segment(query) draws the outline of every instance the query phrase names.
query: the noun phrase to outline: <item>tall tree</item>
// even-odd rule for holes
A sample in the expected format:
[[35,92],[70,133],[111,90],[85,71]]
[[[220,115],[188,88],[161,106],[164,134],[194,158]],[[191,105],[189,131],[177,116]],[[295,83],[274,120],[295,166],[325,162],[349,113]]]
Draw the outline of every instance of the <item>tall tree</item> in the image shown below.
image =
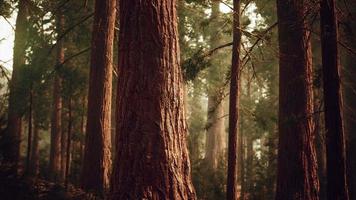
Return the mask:
[[338,44],[338,29],[335,5],[335,0],[322,0],[320,12],[321,28],[322,56],[322,65],[324,90],[325,114],[326,140],[327,160],[327,199],[332,200],[347,200],[349,199],[346,180],[346,165],[345,140],[342,111],[343,105],[341,92],[339,59]]
[[21,76],[25,63],[25,56],[27,36],[27,29],[28,23],[27,19],[29,14],[29,6],[27,0],[20,0],[18,3],[18,13],[16,21],[15,39],[14,43],[13,58],[13,68],[11,81],[9,86],[10,88],[9,100],[8,117],[7,132],[4,138],[5,142],[4,151],[4,161],[10,168],[10,173],[16,174],[17,172],[20,159],[20,149],[22,125],[22,112],[20,108],[24,107],[23,106],[23,97],[20,96],[22,92],[21,83]]
[[180,66],[177,23],[176,0],[154,0],[150,1],[130,0],[121,0],[120,5],[119,65],[117,100],[117,120],[116,157],[114,163],[112,186],[112,199],[168,199],[173,200],[196,199],[195,192],[191,180],[189,159],[186,142],[187,125],[185,121],[183,79]]
[[84,159],[81,180],[82,178],[82,187],[87,190],[92,190],[99,193],[105,192],[109,185],[109,173],[111,165],[111,109],[112,87],[112,73],[113,51],[114,34],[116,11],[116,0],[96,0],[95,5],[95,11],[92,38],[91,64],[90,73],[88,101],[86,136]]
[[237,162],[238,140],[239,110],[239,91],[240,69],[241,69],[240,62],[241,37],[240,20],[240,0],[234,0],[233,3],[234,12],[233,13],[233,36],[232,59],[231,72],[230,93],[229,116],[229,127],[228,150],[228,163],[227,186],[227,200],[237,200],[238,196],[237,186],[238,164]]
[[319,185],[317,174],[317,168],[316,155],[314,143],[313,103],[312,82],[312,62],[310,36],[308,20],[308,9],[312,8],[308,0],[292,0],[288,1],[282,0],[277,0],[277,8],[279,35],[279,57],[280,61],[279,65],[279,133],[278,162],[277,183],[276,200],[284,200],[288,199],[301,200],[314,200],[318,199]]
[[56,14],[56,26],[58,37],[56,46],[57,50],[57,62],[55,68],[56,73],[54,78],[52,107],[51,130],[51,137],[50,154],[49,173],[50,179],[54,181],[58,181],[61,177],[61,137],[62,129],[61,131],[62,121],[62,100],[61,89],[62,81],[59,72],[61,66],[64,61],[64,54],[63,41],[61,37],[64,27],[64,16],[60,8]]
[[[213,169],[217,169],[219,162],[219,158],[222,158],[224,152],[226,147],[226,142],[224,110],[224,72],[223,68],[221,64],[221,59],[215,55],[211,60],[211,65],[208,70],[208,76],[207,80],[209,81],[208,92],[208,108],[207,123],[206,127],[207,131],[206,139],[205,152],[205,158],[209,166]],[[211,7],[212,9],[210,19],[210,24],[211,28],[210,33],[210,45],[212,49],[218,47],[221,43],[221,38],[222,36],[221,31],[216,29],[217,27],[221,26],[220,21],[221,21],[220,2],[219,0],[213,0],[211,3]]]
[[[356,57],[355,54],[347,50],[342,56],[344,57],[342,76],[342,86],[344,98],[344,105],[345,127],[345,132],[347,136],[347,168],[348,188],[350,199],[355,200],[356,198],[356,158],[355,160],[356,152],[356,125],[355,121],[356,117],[356,95],[355,91],[356,85],[356,69],[355,65],[356,61]],[[343,20],[342,27],[343,33],[340,39],[344,39],[344,41],[348,47],[355,50],[356,48],[356,23],[355,19],[356,13],[356,1],[349,1],[341,7],[343,12],[348,14]]]

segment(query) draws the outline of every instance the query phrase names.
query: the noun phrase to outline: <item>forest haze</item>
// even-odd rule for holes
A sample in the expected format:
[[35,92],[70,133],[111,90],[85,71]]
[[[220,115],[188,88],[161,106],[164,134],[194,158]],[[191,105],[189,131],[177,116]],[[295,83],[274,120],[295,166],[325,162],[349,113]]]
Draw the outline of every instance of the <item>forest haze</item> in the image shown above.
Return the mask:
[[[356,1],[351,0],[92,0],[0,0],[0,49],[4,49],[0,54],[0,200],[10,200],[223,200],[356,200]],[[12,60],[2,60],[11,54]]]

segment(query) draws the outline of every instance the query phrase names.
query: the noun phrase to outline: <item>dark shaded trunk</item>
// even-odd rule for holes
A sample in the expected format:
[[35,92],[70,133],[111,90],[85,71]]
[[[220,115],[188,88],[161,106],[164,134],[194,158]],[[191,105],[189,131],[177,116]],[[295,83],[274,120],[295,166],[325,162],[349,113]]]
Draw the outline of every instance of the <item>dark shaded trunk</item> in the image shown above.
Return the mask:
[[30,164],[29,169],[28,171],[30,176],[37,177],[39,174],[39,139],[40,141],[39,132],[40,128],[35,119],[34,120],[33,135],[31,153],[30,160]]
[[72,120],[73,122],[72,115],[72,101],[71,97],[69,97],[68,104],[68,125],[67,132],[66,153],[66,157],[65,162],[66,160],[65,169],[64,182],[65,188],[68,188],[69,177],[70,169],[71,148],[72,130]]
[[314,141],[315,137],[313,115],[312,71],[312,61],[309,26],[308,21],[308,9],[312,7],[307,0],[277,0],[277,6],[279,33],[279,49],[280,63],[279,73],[280,77],[279,88],[279,135],[278,158],[277,185],[276,200],[315,200],[319,199],[319,183],[317,173],[317,165]]
[[61,147],[60,154],[60,161],[61,159],[60,168],[60,176],[59,181],[62,183],[66,182],[65,181],[65,173],[66,167],[67,149],[68,131],[68,126],[64,123],[66,120],[67,124],[69,123],[69,119],[68,112],[65,112],[66,108],[67,109],[69,108],[64,106],[69,106],[62,101],[63,105],[61,115],[62,122],[61,125],[61,134],[60,149]]
[[327,200],[349,200],[346,180],[345,141],[342,111],[343,104],[342,99],[340,79],[340,74],[338,44],[338,29],[335,2],[334,0],[322,0],[320,13],[321,23],[322,60],[323,81],[324,87],[325,117],[326,140],[327,160]]
[[22,125],[21,119],[22,115],[20,108],[23,108],[23,104],[22,100],[24,99],[21,95],[22,90],[21,86],[21,82],[22,78],[21,76],[22,70],[25,64],[25,55],[27,35],[27,29],[28,5],[26,0],[20,0],[18,4],[18,15],[16,21],[15,39],[14,43],[13,62],[13,68],[11,81],[9,86],[10,88],[9,100],[8,117],[8,121],[6,134],[3,139],[4,147],[3,146],[4,165],[8,166],[10,171],[9,172],[13,174],[17,174],[20,158],[20,149]]
[[229,126],[228,149],[228,161],[227,184],[227,200],[237,200],[238,196],[238,186],[237,188],[238,180],[238,164],[237,160],[238,142],[239,108],[239,90],[240,68],[241,68],[240,63],[241,36],[240,23],[240,0],[234,0],[233,3],[234,8],[233,19],[233,41],[231,73],[230,92],[229,115]]
[[177,21],[176,0],[153,0],[149,1],[131,0],[121,0],[120,5],[119,67],[117,99],[117,122],[116,153],[112,181],[112,194],[111,199],[129,200],[134,199],[187,200],[196,199],[195,193],[191,180],[189,159],[186,142],[187,128],[185,120],[184,101],[184,84],[180,66]]
[[[57,62],[55,68],[56,71],[54,79],[53,92],[53,98],[51,124],[51,136],[50,155],[49,172],[49,176],[50,180],[55,181],[59,181],[61,177],[61,136],[62,130],[61,126],[62,122],[62,104],[61,89],[62,81],[60,76],[59,71],[62,66],[61,66],[64,61],[64,54],[63,41],[59,37],[56,46],[57,44]],[[57,34],[60,36],[63,31],[64,27],[64,17],[60,11],[58,11],[56,21],[57,19]]]
[[113,53],[114,31],[116,12],[116,0],[96,0],[95,5],[95,12],[92,39],[91,66],[90,71],[87,119],[85,149],[83,167],[81,179],[82,179],[81,185],[86,190],[93,191],[102,195],[109,186],[109,176],[111,164],[111,111],[112,89],[112,71]]
[[29,113],[28,124],[28,137],[27,148],[26,165],[25,173],[28,175],[30,175],[31,158],[32,144],[32,137],[33,131],[32,133],[33,121],[33,95],[32,84],[30,90],[29,104],[29,108],[28,115]]
[[[345,133],[347,137],[347,144],[346,142],[347,150],[347,169],[348,189],[351,200],[356,200],[356,133],[356,89],[356,64],[356,56],[352,53],[344,49],[339,49],[345,51],[342,57],[344,60],[342,64],[344,66],[342,74],[342,87],[344,95],[344,109],[345,129]],[[356,23],[355,19],[356,13],[356,1],[348,1],[346,7],[341,7],[343,13],[348,13],[347,17],[344,19],[342,28],[343,32],[343,42],[349,47],[354,50],[356,49]]]

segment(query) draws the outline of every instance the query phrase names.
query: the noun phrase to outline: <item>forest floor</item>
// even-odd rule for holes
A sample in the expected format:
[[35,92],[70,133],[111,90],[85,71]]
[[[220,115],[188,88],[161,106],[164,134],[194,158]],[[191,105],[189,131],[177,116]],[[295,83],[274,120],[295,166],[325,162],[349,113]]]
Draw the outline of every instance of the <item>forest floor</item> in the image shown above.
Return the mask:
[[16,178],[15,177],[5,176],[2,172],[0,175],[0,199],[3,200],[100,200],[100,198],[94,196],[86,193],[79,189],[72,186],[69,186],[67,190],[61,185],[50,182],[40,179]]

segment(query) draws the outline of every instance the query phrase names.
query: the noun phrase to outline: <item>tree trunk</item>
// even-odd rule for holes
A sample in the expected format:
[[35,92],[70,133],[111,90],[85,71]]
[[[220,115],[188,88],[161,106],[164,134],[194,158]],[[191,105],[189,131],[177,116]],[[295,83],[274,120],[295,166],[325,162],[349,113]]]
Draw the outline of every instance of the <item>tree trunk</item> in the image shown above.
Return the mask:
[[276,200],[315,200],[319,199],[319,184],[317,174],[317,166],[314,139],[313,104],[312,81],[312,61],[309,26],[307,20],[307,9],[311,7],[306,0],[277,0],[277,6],[279,33],[280,76],[279,101],[279,136],[278,159],[277,185]]
[[[226,148],[225,136],[224,109],[223,101],[224,91],[223,79],[224,75],[220,61],[216,57],[212,56],[212,66],[208,70],[209,89],[208,90],[208,113],[206,129],[207,129],[206,141],[205,150],[205,158],[210,168],[217,169],[220,160],[224,154],[223,154]],[[221,2],[217,0],[213,0],[211,3],[212,10],[210,18],[211,24],[213,28],[211,32],[210,41],[211,49],[221,45],[221,35],[217,29],[216,31],[216,27],[219,26],[220,13],[219,6]]]
[[[245,178],[245,162],[244,164],[245,156],[245,150],[244,146],[246,137],[244,134],[244,130],[245,130],[243,119],[244,121],[244,116],[242,115],[240,115],[240,134],[238,137],[238,153],[237,157],[238,161],[238,180],[240,187],[240,198],[238,199],[244,200],[246,191]],[[241,79],[239,82],[239,88],[241,88]]]
[[326,140],[327,160],[327,200],[349,200],[346,179],[345,140],[342,113],[343,104],[342,99],[340,79],[340,74],[338,44],[338,29],[336,12],[334,0],[322,0],[320,13],[321,23],[322,60],[322,65],[324,89],[325,115]]
[[29,174],[34,177],[37,177],[39,174],[39,142],[40,138],[39,137],[39,126],[34,118],[34,122],[33,135],[32,144],[30,160]]
[[[62,108],[61,116],[62,121],[61,126],[61,134],[60,149],[61,147],[60,154],[61,154],[60,157],[61,162],[60,165],[60,176],[59,181],[62,183],[66,182],[65,181],[65,176],[66,164],[67,150],[66,152],[67,144],[68,134],[67,130],[68,126],[66,127],[64,122],[67,121],[67,123],[69,123],[69,119],[68,114],[69,113],[65,112],[65,108]],[[62,99],[63,106],[65,106],[65,102],[64,104]]]
[[26,164],[26,168],[25,172],[27,175],[31,175],[30,172],[31,160],[32,142],[32,138],[33,130],[32,132],[33,122],[33,95],[32,82],[31,84],[30,91],[29,103],[29,107],[28,130],[28,136],[27,149]]
[[72,120],[73,122],[72,115],[72,101],[71,97],[69,97],[68,104],[68,121],[67,136],[66,149],[65,168],[64,182],[65,188],[68,188],[69,177],[70,169],[71,148],[71,142],[72,136],[71,138],[72,132]]
[[129,0],[121,0],[120,5],[119,67],[117,99],[117,118],[116,157],[114,165],[112,184],[112,199],[126,200],[131,199],[174,200],[192,200],[196,198],[191,180],[189,159],[186,141],[187,127],[185,121],[183,79],[180,65],[177,23],[176,0],[153,0],[149,1]]
[[6,134],[3,139],[5,144],[4,149],[4,164],[8,166],[10,171],[9,172],[13,174],[17,174],[20,158],[20,149],[21,137],[22,125],[21,121],[22,113],[19,108],[23,107],[22,97],[21,94],[22,90],[21,85],[21,72],[25,64],[25,55],[27,36],[27,29],[28,5],[26,0],[20,0],[18,4],[18,15],[16,21],[15,39],[14,43],[13,62],[13,68],[11,81],[9,86],[10,88],[9,101],[7,130]]
[[[356,60],[356,56],[348,51],[346,51],[344,55],[345,60],[343,61],[344,67],[342,77],[344,96],[344,110],[345,128],[345,132],[347,136],[347,167],[348,189],[351,200],[356,200],[356,137],[356,95],[355,91],[356,85],[356,65],[355,67]],[[354,20],[356,15],[356,1],[348,1],[346,6],[348,7],[343,10],[346,13],[350,13],[343,23],[344,25],[343,30],[343,34],[347,46],[354,50],[356,49],[356,21]]]
[[[53,97],[51,125],[51,139],[50,154],[49,175],[50,180],[55,181],[59,181],[61,176],[61,136],[62,112],[61,114],[62,108],[62,104],[61,89],[62,81],[59,74],[59,69],[64,61],[64,54],[63,41],[58,37],[57,46],[57,63],[55,67],[56,72],[55,75],[53,89]],[[57,33],[59,37],[63,31],[64,21],[64,15],[58,10],[57,19]]]
[[96,0],[95,5],[95,15],[93,28],[91,62],[89,86],[86,137],[84,160],[82,174],[82,187],[87,190],[92,190],[102,195],[109,186],[109,176],[111,165],[111,111],[112,89],[112,71],[113,53],[114,31],[116,12],[116,0]]
[[241,36],[240,23],[240,0],[234,0],[233,3],[234,8],[233,19],[233,41],[231,73],[230,92],[229,115],[229,127],[228,150],[228,163],[227,186],[227,200],[237,200],[237,178],[238,180],[237,173],[238,172],[237,153],[238,149],[237,144],[238,140],[239,108],[238,110],[239,102],[239,90],[240,68],[241,68],[240,63]]

